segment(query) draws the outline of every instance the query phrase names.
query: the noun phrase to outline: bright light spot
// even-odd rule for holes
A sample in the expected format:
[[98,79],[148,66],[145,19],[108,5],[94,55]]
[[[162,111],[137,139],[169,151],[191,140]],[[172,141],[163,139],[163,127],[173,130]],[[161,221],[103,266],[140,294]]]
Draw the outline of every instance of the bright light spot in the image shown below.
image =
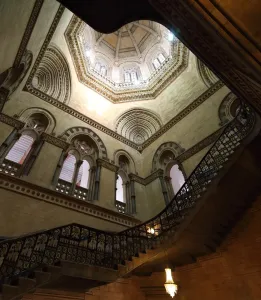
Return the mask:
[[169,31],[168,35],[168,39],[171,43],[174,39],[174,34],[173,33]]
[[88,49],[85,51],[85,55],[88,57],[92,56],[91,55],[91,51],[92,50]]

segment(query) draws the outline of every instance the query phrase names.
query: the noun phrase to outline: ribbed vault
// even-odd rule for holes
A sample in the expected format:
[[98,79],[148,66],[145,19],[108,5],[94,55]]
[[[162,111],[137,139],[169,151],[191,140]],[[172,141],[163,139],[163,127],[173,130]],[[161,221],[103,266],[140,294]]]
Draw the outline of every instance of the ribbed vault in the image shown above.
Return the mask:
[[34,87],[44,93],[64,103],[68,104],[70,97],[71,87],[70,74],[68,65],[62,53],[56,47],[52,45],[47,49],[41,62],[35,74],[32,82]]
[[137,144],[141,144],[154,134],[155,132],[159,130],[162,124],[160,117],[151,111],[139,108],[135,108],[130,110],[129,110],[122,114],[118,119],[116,125],[116,132]]

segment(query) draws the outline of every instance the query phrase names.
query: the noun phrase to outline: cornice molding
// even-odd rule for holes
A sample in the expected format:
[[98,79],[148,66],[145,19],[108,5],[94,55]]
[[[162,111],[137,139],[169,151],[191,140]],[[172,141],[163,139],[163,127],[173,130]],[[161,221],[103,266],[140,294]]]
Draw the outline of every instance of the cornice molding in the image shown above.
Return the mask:
[[33,8],[28,22],[23,36],[17,53],[16,57],[14,61],[13,67],[18,67],[20,64],[23,56],[26,50],[27,45],[31,37],[31,35],[37,20],[44,1],[45,0],[36,0]]
[[51,135],[44,132],[41,135],[41,136],[44,141],[49,143],[55,146],[63,149],[66,150],[69,148],[70,144],[63,140]]
[[114,223],[122,225],[128,227],[132,227],[141,223],[136,219],[123,214],[118,213],[94,204],[90,203],[68,196],[64,195],[52,190],[38,186],[28,182],[26,182],[18,178],[8,176],[0,173],[0,187],[7,190],[33,198],[37,200],[43,201],[69,209],[77,211],[81,213],[105,220]]
[[119,168],[119,167],[105,160],[99,158],[98,160],[97,158],[97,164],[105,168],[114,172],[117,172]]
[[22,129],[24,127],[25,123],[19,120],[9,116],[2,113],[0,115],[0,120],[1,122],[11,126],[17,129],[18,130]]

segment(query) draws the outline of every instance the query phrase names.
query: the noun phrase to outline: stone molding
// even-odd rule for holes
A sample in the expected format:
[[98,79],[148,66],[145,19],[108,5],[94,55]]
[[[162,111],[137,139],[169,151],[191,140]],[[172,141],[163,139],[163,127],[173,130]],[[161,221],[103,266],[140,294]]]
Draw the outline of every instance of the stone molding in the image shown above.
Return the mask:
[[18,178],[8,176],[4,174],[0,174],[0,188],[1,188],[17,193],[33,198],[36,200],[43,201],[56,205],[69,209],[77,211],[81,213],[95,217],[114,223],[122,225],[128,227],[132,227],[141,223],[136,219],[123,214],[118,213],[91,203],[86,202],[42,187],[24,181]]
[[210,145],[216,141],[222,132],[224,128],[220,128],[212,134],[207,137],[199,142],[189,149],[181,154],[181,155],[177,157],[177,159],[179,162],[183,162],[189,158],[205,148],[206,147]]
[[119,167],[103,159],[99,158],[98,160],[97,158],[97,164],[103,167],[116,173],[118,171]]
[[98,149],[99,153],[99,157],[106,159],[107,157],[107,151],[105,145],[101,139],[92,129],[80,126],[75,126],[77,127],[72,127],[68,129],[58,137],[68,142],[69,143],[71,142],[73,138],[79,135],[85,135],[89,137],[96,145]]
[[33,8],[28,22],[23,36],[17,53],[13,66],[17,68],[20,64],[26,50],[27,45],[31,37],[31,35],[37,20],[44,1],[45,0],[36,0]]
[[2,113],[0,115],[0,121],[15,128],[19,130],[23,128],[25,124],[25,123],[19,120],[9,116]]
[[61,139],[51,135],[44,132],[41,135],[42,139],[47,142],[55,146],[63,149],[66,150],[69,148],[70,144],[65,141]]

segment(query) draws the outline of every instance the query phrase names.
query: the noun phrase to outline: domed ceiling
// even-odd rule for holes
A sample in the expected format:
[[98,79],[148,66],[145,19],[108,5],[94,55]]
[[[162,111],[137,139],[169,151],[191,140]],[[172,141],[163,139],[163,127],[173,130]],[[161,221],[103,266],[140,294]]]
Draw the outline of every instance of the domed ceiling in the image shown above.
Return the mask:
[[114,103],[133,101],[154,99],[174,80],[185,70],[188,64],[188,50],[168,29],[158,23],[146,20],[133,22],[125,25],[115,32],[108,34],[103,34],[96,31],[75,16],[73,16],[65,33],[65,37],[73,59],[79,81]]

